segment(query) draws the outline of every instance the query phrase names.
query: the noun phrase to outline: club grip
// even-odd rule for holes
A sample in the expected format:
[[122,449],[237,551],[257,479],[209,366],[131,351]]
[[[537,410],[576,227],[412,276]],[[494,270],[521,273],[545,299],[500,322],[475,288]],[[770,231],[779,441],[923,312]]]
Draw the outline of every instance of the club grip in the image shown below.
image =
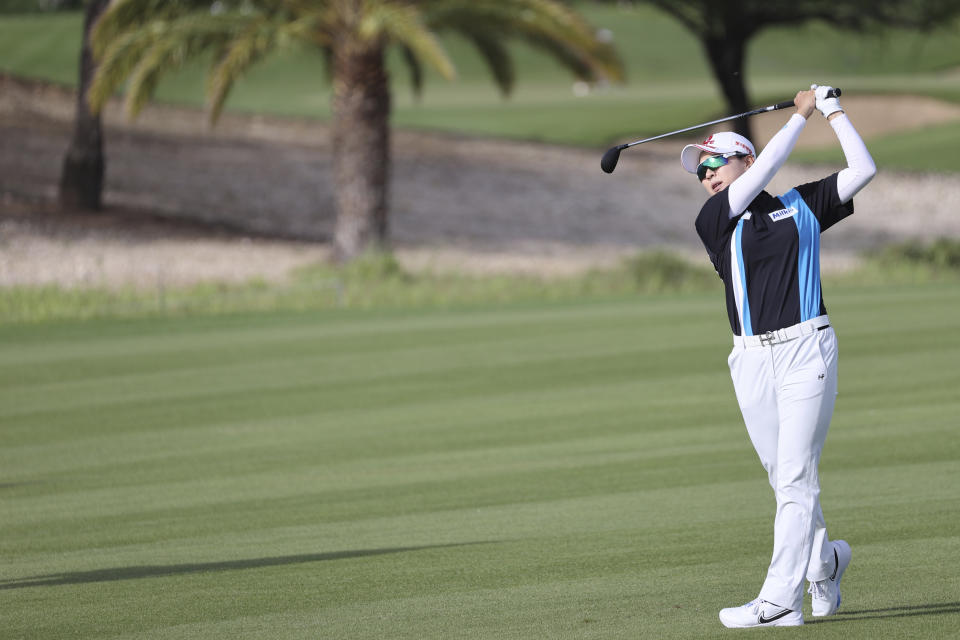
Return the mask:
[[[781,102],[776,104],[771,107],[770,110],[778,110],[788,108],[795,106],[795,102],[792,100]],[[832,98],[839,98],[841,95],[841,89],[837,88],[831,88],[831,90],[827,93],[827,97]]]

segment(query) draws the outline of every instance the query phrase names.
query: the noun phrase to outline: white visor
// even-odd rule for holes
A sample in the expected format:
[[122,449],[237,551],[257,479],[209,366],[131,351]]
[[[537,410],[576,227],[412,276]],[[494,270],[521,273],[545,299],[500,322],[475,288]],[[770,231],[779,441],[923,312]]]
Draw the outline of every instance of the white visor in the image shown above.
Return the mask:
[[713,155],[743,154],[755,156],[755,151],[751,142],[743,136],[732,132],[719,132],[711,135],[701,142],[684,146],[681,155],[681,164],[687,172],[695,174],[700,163],[700,154],[705,151]]

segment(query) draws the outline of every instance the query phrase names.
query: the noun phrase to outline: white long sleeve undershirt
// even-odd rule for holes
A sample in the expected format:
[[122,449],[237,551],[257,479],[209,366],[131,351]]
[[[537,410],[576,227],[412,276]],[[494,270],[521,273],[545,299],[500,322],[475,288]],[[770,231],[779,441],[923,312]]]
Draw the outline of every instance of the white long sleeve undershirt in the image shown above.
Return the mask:
[[869,183],[876,174],[876,166],[863,141],[845,113],[842,114],[829,121],[839,139],[848,167],[839,172],[837,180],[838,194],[841,202],[845,203],[852,199],[859,191]]
[[[806,123],[806,118],[795,113],[782,129],[774,135],[749,169],[730,185],[728,192],[731,219],[743,212],[753,200],[767,185],[787,159]],[[838,195],[842,203],[846,203],[873,179],[876,173],[876,166],[863,141],[844,112],[830,121],[843,150],[848,166],[839,172],[837,181]]]
[[749,168],[729,186],[728,191],[731,218],[743,213],[756,196],[763,190],[787,159],[806,123],[806,118],[799,114],[794,114],[783,127],[770,140],[764,149]]

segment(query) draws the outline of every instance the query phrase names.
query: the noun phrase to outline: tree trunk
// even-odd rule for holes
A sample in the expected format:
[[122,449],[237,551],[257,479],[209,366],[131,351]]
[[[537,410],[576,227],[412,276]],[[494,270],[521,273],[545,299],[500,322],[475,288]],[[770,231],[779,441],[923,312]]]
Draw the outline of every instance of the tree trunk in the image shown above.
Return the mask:
[[62,207],[95,210],[101,209],[105,166],[103,147],[101,119],[99,114],[93,114],[86,99],[86,94],[96,70],[96,65],[93,59],[90,41],[90,32],[95,22],[106,8],[110,0],[91,0],[87,5],[85,16],[83,38],[80,58],[79,83],[77,94],[76,111],[73,136],[64,159],[59,188],[59,202]]
[[382,42],[363,41],[347,29],[339,35],[333,51],[333,141],[336,218],[334,241],[335,258],[340,261],[350,260],[368,249],[386,248],[388,229],[388,193],[390,174],[390,149],[389,118],[391,102]]
[[[732,115],[750,110],[744,76],[745,49],[748,38],[708,38],[702,40],[712,72],[722,91],[729,111],[726,115]],[[732,121],[734,131],[753,141],[749,117]]]

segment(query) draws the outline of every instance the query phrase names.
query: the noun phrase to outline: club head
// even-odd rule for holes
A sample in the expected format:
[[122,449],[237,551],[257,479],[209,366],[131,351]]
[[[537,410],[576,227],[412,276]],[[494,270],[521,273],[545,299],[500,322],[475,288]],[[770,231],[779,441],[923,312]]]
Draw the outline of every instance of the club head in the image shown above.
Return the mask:
[[612,173],[616,167],[623,146],[616,146],[611,148],[606,152],[604,154],[601,160],[601,169],[606,173]]

